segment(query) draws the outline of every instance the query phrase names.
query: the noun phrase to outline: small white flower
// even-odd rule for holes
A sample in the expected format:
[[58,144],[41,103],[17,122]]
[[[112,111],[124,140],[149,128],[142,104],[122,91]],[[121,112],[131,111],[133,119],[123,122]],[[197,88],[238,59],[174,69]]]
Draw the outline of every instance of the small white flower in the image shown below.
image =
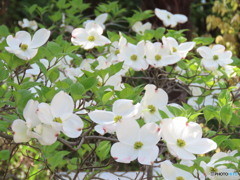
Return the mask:
[[134,44],[129,43],[120,49],[120,51],[119,58],[123,60],[125,65],[130,67],[131,68],[136,71],[146,70],[148,67],[149,66],[147,62],[146,63],[145,54],[145,43],[144,41],[140,41],[137,45],[132,45]]
[[162,108],[166,107],[166,106],[168,102],[168,96],[166,92],[162,89],[158,88],[158,90],[155,85],[151,84],[147,84],[144,89],[146,90],[141,102],[142,115],[141,115],[144,119],[145,122],[156,122],[161,120],[161,117],[158,110]]
[[137,122],[135,121],[123,121],[118,127],[116,131],[116,133],[117,137],[120,142],[114,143],[111,149],[111,155],[117,162],[128,163],[129,163],[134,160],[137,159],[140,164],[148,165],[152,165],[156,159],[158,155],[159,151],[159,149],[156,145],[160,139],[159,127],[154,123],[150,123],[146,124],[140,128]]
[[99,70],[108,68],[109,67],[112,65],[112,62],[105,58],[106,57],[100,56],[97,58],[98,64],[98,65],[95,69]]
[[35,20],[29,21],[28,19],[24,18],[23,21],[18,21],[19,26],[21,26],[23,28],[29,28],[35,31],[37,30],[38,26],[36,21]]
[[169,37],[164,37],[163,35],[162,39],[163,45],[170,50],[172,54],[178,55],[182,58],[185,58],[188,52],[195,46],[195,42],[186,42],[179,44],[178,43],[175,38]]
[[166,141],[169,152],[174,156],[175,156],[181,159],[188,160],[193,160],[197,158],[192,154],[204,154],[208,152],[217,148],[217,144],[213,141],[210,139],[206,138],[202,138],[202,130],[199,124],[198,124],[194,122],[187,122],[187,118],[183,117],[175,117],[177,118],[167,119],[163,119],[161,125],[163,139]]
[[119,99],[113,103],[113,107],[112,111],[98,110],[93,111],[88,114],[91,120],[98,124],[99,125],[95,126],[95,130],[102,135],[106,133],[114,133],[118,124],[123,122],[124,121],[131,121],[138,118],[139,108],[140,104],[133,105],[133,101],[131,100],[123,99]]
[[[232,180],[239,180],[239,176],[235,170],[226,166],[226,164],[231,164],[237,166],[237,164],[233,162],[224,160],[225,161],[217,161],[220,160],[222,158],[230,156],[234,156],[237,152],[238,151],[233,151],[228,153],[222,152],[215,153],[211,158],[210,162],[206,163],[203,161],[201,161],[200,166],[203,168],[206,175],[209,179],[214,180],[223,180],[227,179]],[[225,172],[226,173],[235,173],[235,175],[233,176],[226,176]],[[213,173],[222,173],[222,175],[221,176],[217,176]],[[239,159],[240,157],[236,157]]]
[[156,8],[155,9],[155,14],[159,19],[163,21],[164,26],[168,27],[169,26],[174,27],[179,23],[183,23],[187,22],[188,18],[184,15],[180,14],[173,14],[168,11]]
[[150,30],[152,26],[152,24],[148,22],[144,24],[141,23],[143,22],[137,21],[132,27],[133,31],[141,35],[144,35],[144,33],[146,30]]
[[193,178],[195,177],[190,173],[179,168],[173,166],[171,162],[169,160],[165,160],[165,161],[161,163],[161,169],[162,175],[164,179],[165,180],[197,180],[197,178]]
[[84,28],[85,27],[87,23],[92,22],[93,22],[100,25],[104,31],[105,27],[104,23],[106,22],[108,15],[108,13],[104,13],[102,14],[101,14],[94,19],[96,20],[88,20],[83,23]]
[[23,142],[27,142],[32,138],[37,138],[39,142],[43,145],[50,145],[54,143],[57,139],[58,133],[60,132],[45,124],[41,123],[36,113],[39,104],[37,101],[29,100],[24,109],[23,114],[24,117],[26,121],[24,121],[20,119],[15,120],[12,125],[12,129],[14,132],[14,141],[17,143]]
[[202,61],[201,62],[204,67],[208,70],[213,71],[217,70],[219,66],[227,66],[225,65],[230,64],[234,61],[230,58],[232,57],[232,52],[230,51],[225,51],[225,47],[222,45],[215,45],[211,47],[209,47],[203,46],[198,48],[197,51],[202,57]]
[[58,92],[53,98],[51,102],[51,105],[44,103],[39,104],[37,111],[38,118],[40,119],[42,123],[52,126],[55,129],[62,132],[69,137],[73,138],[77,138],[81,135],[83,126],[83,122],[80,117],[73,113],[74,108],[74,104],[73,99],[69,95],[62,91]]
[[18,57],[21,59],[25,60],[29,60],[36,56],[39,47],[45,44],[49,38],[50,34],[50,31],[46,29],[38,29],[40,30],[36,31],[32,39],[31,40],[31,36],[28,32],[24,31],[20,31],[16,33],[15,37],[14,37],[11,35],[8,36],[6,40],[9,47],[5,47],[5,48],[8,52],[13,53]]
[[77,28],[73,30],[71,40],[74,45],[78,45],[87,50],[90,49],[91,49],[97,46],[103,46],[107,44],[111,43],[109,39],[102,35],[103,31],[102,27],[98,24],[93,22],[89,22],[88,24],[87,22],[85,29],[81,28]]
[[179,61],[181,60],[181,58],[180,56],[176,54],[172,54],[169,48],[165,47],[159,42],[151,43],[149,40],[146,44],[146,61],[151,65],[156,68],[157,68],[169,65],[174,64]]
[[109,49],[110,53],[107,57],[108,57],[108,59],[114,63],[118,62],[122,62],[124,60],[119,57],[119,56],[121,49],[127,45],[127,41],[126,38],[124,38],[120,33],[120,37],[119,41],[116,41],[112,43]]

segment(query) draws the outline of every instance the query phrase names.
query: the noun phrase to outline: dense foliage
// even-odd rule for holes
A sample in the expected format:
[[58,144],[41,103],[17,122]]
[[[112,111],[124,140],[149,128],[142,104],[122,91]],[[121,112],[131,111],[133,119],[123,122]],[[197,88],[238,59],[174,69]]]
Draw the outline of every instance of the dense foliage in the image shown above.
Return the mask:
[[[104,179],[113,178],[123,179],[126,174],[116,174],[117,171],[127,172],[132,171],[136,172],[132,178],[165,179],[169,180],[198,179],[238,179],[240,166],[240,85],[239,81],[240,69],[240,59],[236,56],[237,52],[225,43],[228,49],[219,44],[214,44],[215,39],[211,37],[195,37],[191,39],[186,38],[186,29],[176,30],[177,24],[186,22],[188,18],[181,14],[173,14],[163,9],[130,11],[114,1],[98,4],[92,8],[92,4],[77,0],[58,0],[42,6],[36,4],[25,7],[26,18],[21,19],[9,28],[5,25],[0,25],[0,178],[5,179],[76,179],[78,175],[83,179],[92,179],[96,177]],[[231,4],[234,8],[222,14],[221,24],[227,23],[230,18],[236,18],[240,13],[231,10],[238,8]],[[220,28],[224,34],[223,26],[214,26],[215,21],[209,21],[214,16],[207,16],[208,29]],[[147,21],[154,16],[165,26],[157,27]],[[223,25],[234,30],[234,37],[238,36],[238,26]],[[110,171],[115,177],[105,173]],[[218,5],[216,0],[213,8]],[[228,50],[234,50],[234,55]]]

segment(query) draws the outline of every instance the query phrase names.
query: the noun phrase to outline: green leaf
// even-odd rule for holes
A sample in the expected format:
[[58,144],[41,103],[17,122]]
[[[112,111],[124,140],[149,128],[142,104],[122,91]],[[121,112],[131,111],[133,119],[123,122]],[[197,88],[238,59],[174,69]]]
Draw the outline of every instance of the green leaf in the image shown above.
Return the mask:
[[157,28],[155,31],[155,34],[154,35],[156,39],[161,40],[166,30],[165,28],[159,27],[161,28]]
[[108,158],[109,157],[109,153],[111,148],[111,143],[108,141],[103,141],[99,143],[97,148],[96,149],[96,154],[99,158],[101,162],[102,161]]
[[228,105],[224,105],[221,109],[220,112],[220,116],[223,123],[227,126],[229,123],[232,117],[232,107],[231,106],[227,104]]
[[109,76],[113,76],[114,75],[122,69],[123,63],[124,62],[122,62],[112,65],[108,68]]
[[90,89],[97,84],[97,79],[95,77],[91,77],[89,78],[83,79],[81,82],[85,89],[85,90],[89,90]]
[[63,50],[63,48],[58,44],[54,42],[48,42],[47,45],[47,47],[46,47],[48,51],[52,54],[53,57],[59,57],[63,54],[61,54]]
[[226,142],[227,138],[228,140],[230,136],[219,135],[212,138],[212,140],[216,142],[219,147],[225,140]]
[[61,20],[62,16],[61,12],[59,11],[56,12],[52,15],[48,17],[54,22],[58,22],[57,21]]
[[204,117],[207,122],[212,119],[216,117],[217,117],[219,112],[218,113],[218,108],[213,106],[207,105],[209,106],[207,106],[203,109]]
[[225,161],[229,161],[229,163],[237,163],[238,165],[239,161],[237,158],[238,157],[230,156],[226,156],[228,157],[224,157],[217,160],[216,163],[218,162]]
[[1,67],[0,68],[0,81],[2,81],[8,78],[9,74],[9,73],[5,68]]
[[107,92],[107,93],[103,95],[102,100],[103,104],[106,104],[110,99],[113,95],[114,93],[114,91],[109,91],[111,92]]
[[1,150],[0,153],[0,160],[8,160],[10,157],[10,151],[8,150]]
[[0,37],[5,37],[9,35],[10,34],[7,26],[3,25],[1,25],[0,28]]
[[168,116],[164,111],[160,110],[159,109],[159,113],[162,119],[169,118]]
[[229,91],[227,90],[222,90],[218,97],[218,101],[221,106],[223,106],[229,103],[230,101],[231,103],[231,96]]
[[10,126],[10,123],[6,121],[0,121],[0,131],[5,132],[7,131],[9,126]]
[[19,90],[13,93],[15,98],[16,104],[19,112],[22,113],[24,108],[25,108],[26,103],[35,96],[32,94],[31,93],[31,92],[25,89],[20,89],[22,90]]
[[167,107],[170,112],[176,117],[179,116],[183,116],[184,114],[183,110],[180,109],[176,107],[168,105]]
[[208,37],[196,37],[198,38],[194,38],[193,41],[194,43],[195,41],[198,46],[198,44],[207,45],[212,44],[214,42],[214,38]]
[[72,84],[70,88],[71,95],[75,101],[76,100],[77,100],[82,98],[83,94],[85,91],[85,89],[83,85],[79,83],[74,83],[76,84]]
[[55,152],[53,155],[48,158],[48,162],[50,165],[52,169],[54,169],[58,166],[60,166],[67,163],[66,160],[62,159],[65,158],[63,157],[69,154],[71,152],[65,151],[58,151],[60,152]]
[[60,74],[58,68],[56,67],[54,68],[53,68],[47,72],[47,76],[52,83],[54,83],[58,78]]

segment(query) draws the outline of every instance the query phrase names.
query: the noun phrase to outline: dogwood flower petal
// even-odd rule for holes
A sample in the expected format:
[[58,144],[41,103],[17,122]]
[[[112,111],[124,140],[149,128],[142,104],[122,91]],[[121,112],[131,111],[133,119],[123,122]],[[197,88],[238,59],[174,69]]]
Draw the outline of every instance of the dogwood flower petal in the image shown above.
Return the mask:
[[94,111],[93,111],[88,114],[91,120],[95,122],[96,123],[101,124],[112,123],[114,119],[114,115],[115,116],[113,112],[101,110],[96,110]]
[[190,142],[190,143],[186,145],[185,149],[195,154],[204,154],[217,148],[217,145],[213,140],[205,138],[203,138],[196,141]]
[[[133,146],[135,142],[139,140],[140,136],[139,135],[140,128],[137,122],[133,120],[126,120],[119,124],[117,129],[116,130],[117,137],[119,141],[123,143],[128,145],[132,145]],[[129,138],[130,137],[132,138]]]
[[50,36],[50,32],[51,33],[49,30],[42,28],[35,32],[34,37],[33,35],[32,41],[29,46],[32,48],[37,48],[45,44],[48,40]]
[[174,18],[178,21],[176,22],[183,23],[187,22],[188,18],[184,15],[180,14],[174,14]]
[[138,158],[138,162],[141,164],[148,165],[153,165],[154,161],[157,159],[159,151],[159,149],[156,145],[148,148],[143,148],[139,150]]
[[26,122],[20,119],[17,119],[16,121],[15,119],[11,127],[14,133],[13,139],[14,137],[14,142],[19,143],[23,142],[27,142],[32,138],[30,137],[29,137],[27,133],[28,129]]
[[37,115],[36,112],[38,108],[39,103],[38,102],[33,100],[29,100],[26,105],[23,111],[23,115],[27,123],[29,128],[31,128],[37,126],[40,122],[40,120],[39,120]]
[[177,179],[186,180],[197,180],[197,178],[193,177],[194,176],[190,173],[179,168],[174,167],[170,161],[169,160],[165,160],[165,161],[161,163],[161,171],[164,179],[167,180],[179,180]]
[[72,114],[69,118],[64,121],[63,122],[62,127],[63,125],[63,133],[67,135],[68,137],[75,138],[79,137],[82,132],[82,129],[84,125],[82,119],[78,116],[74,114]]
[[113,146],[111,148],[111,156],[118,162],[125,163],[129,163],[134,160],[137,159],[138,155],[132,147],[128,145],[124,144],[120,142],[113,144]]
[[135,105],[133,105],[133,101],[132,100],[124,99],[118,99],[120,100],[116,100],[113,104],[113,110],[114,114],[120,115],[122,116],[129,117],[127,116],[131,117],[137,114],[139,110],[139,104]]
[[72,114],[72,113],[74,109],[74,103],[72,98],[66,93],[62,91],[58,92],[53,98],[51,102],[51,111],[54,117],[60,117],[64,115]]
[[141,127],[140,132],[140,139],[141,141],[145,146],[146,147],[150,146],[151,147],[155,145],[159,142],[160,138],[160,129],[158,125],[154,123],[149,123],[145,124],[145,125]]
[[51,112],[51,108],[49,104],[45,103],[40,103],[38,106],[37,112],[38,118],[39,118],[41,122],[46,124],[51,125],[52,122],[54,118]]
[[42,124],[41,127],[42,125],[41,130],[41,134],[37,135],[35,135],[35,139],[36,137],[40,143],[40,144],[45,145],[50,145],[56,142],[57,138],[59,134],[60,133],[51,127],[52,126]]

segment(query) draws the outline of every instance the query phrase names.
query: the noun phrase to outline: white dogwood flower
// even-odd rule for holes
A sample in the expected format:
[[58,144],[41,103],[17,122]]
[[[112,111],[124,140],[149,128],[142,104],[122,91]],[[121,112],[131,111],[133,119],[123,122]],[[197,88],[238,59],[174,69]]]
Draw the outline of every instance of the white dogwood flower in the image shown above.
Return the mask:
[[146,30],[150,30],[152,28],[152,24],[148,22],[144,24],[142,22],[138,21],[132,26],[133,31],[141,35],[144,35],[144,33]]
[[164,140],[166,141],[169,152],[174,156],[175,156],[181,159],[188,160],[193,160],[197,158],[192,154],[204,154],[208,152],[217,148],[217,144],[212,140],[207,138],[202,138],[202,130],[199,124],[198,124],[194,122],[188,122],[187,118],[183,117],[175,117],[177,118],[167,119],[163,119],[161,123],[162,135]]
[[92,22],[93,22],[100,25],[104,31],[105,27],[104,23],[106,22],[108,15],[108,13],[104,13],[99,15],[94,19],[96,20],[88,20],[83,23],[84,28],[85,27],[87,23]]
[[73,138],[77,138],[81,135],[83,126],[83,122],[80,117],[73,113],[74,107],[74,103],[72,98],[66,93],[62,91],[58,92],[53,98],[51,102],[51,105],[44,103],[39,104],[37,111],[38,118],[40,119],[42,123],[52,126],[55,129],[62,132],[69,137]]
[[190,50],[192,50],[195,45],[195,42],[186,42],[179,44],[178,43],[175,38],[169,37],[164,37],[163,35],[162,40],[164,47],[168,48],[171,52],[173,54],[178,55],[182,58],[185,58],[187,54]]
[[174,64],[179,61],[181,60],[181,58],[180,56],[176,54],[172,54],[169,48],[165,47],[159,42],[151,43],[149,40],[146,44],[146,61],[151,65],[156,68],[157,68],[169,65]]
[[39,142],[43,145],[49,145],[54,143],[57,139],[57,137],[59,133],[60,132],[53,129],[53,128],[47,125],[41,123],[38,117],[37,116],[36,112],[38,108],[39,103],[37,101],[29,100],[24,109],[23,113],[24,119],[27,121],[24,121],[20,119],[15,120],[12,125],[12,129],[14,133],[14,141],[17,143],[23,142],[27,142],[32,138],[37,138]]
[[74,45],[76,45],[80,46],[86,50],[91,49],[97,46],[103,46],[112,42],[109,39],[102,35],[103,31],[103,28],[98,24],[93,22],[89,22],[88,24],[87,22],[85,29],[83,28],[77,28],[72,31],[72,36],[71,40]]
[[232,63],[234,61],[230,58],[232,57],[232,52],[230,51],[225,51],[225,47],[222,45],[215,45],[211,47],[209,47],[203,46],[198,48],[197,51],[202,57],[202,58],[201,62],[204,67],[208,70],[213,71],[217,70],[219,66],[225,66]]
[[37,30],[38,26],[36,21],[35,20],[29,21],[28,19],[24,18],[23,21],[18,21],[19,26],[21,26],[23,28],[29,28],[35,31]]
[[119,124],[118,129],[117,127],[116,133],[117,137],[120,142],[114,143],[111,149],[111,155],[117,162],[128,163],[138,158],[138,162],[145,165],[152,165],[156,159],[158,155],[159,151],[158,147],[156,145],[160,139],[160,132],[159,134],[160,128],[154,123],[150,123],[146,124],[140,128],[137,122],[135,121],[123,121],[123,123]]
[[120,49],[120,51],[119,58],[123,60],[125,65],[130,67],[134,70],[137,71],[146,70],[148,67],[149,66],[147,62],[146,63],[145,54],[145,42],[143,41],[141,41],[136,45],[129,43]]
[[113,104],[112,111],[98,110],[93,111],[88,114],[91,120],[98,124],[98,125],[95,126],[95,130],[100,134],[110,133],[114,133],[118,124],[123,122],[124,121],[131,121],[138,118],[139,108],[140,104],[133,105],[133,101],[132,100],[124,99],[118,99],[120,100],[116,100]]
[[168,27],[169,26],[173,28],[174,27],[179,23],[183,23],[187,22],[188,18],[184,15],[180,14],[173,14],[170,12],[169,11],[157,8],[155,8],[155,14],[159,19],[163,21],[164,26]]
[[119,57],[120,52],[123,47],[127,45],[127,41],[126,38],[123,37],[121,33],[120,32],[120,37],[119,41],[116,41],[112,43],[109,49],[110,52],[107,57],[109,57],[107,58],[111,60],[110,61],[114,63],[121,62],[124,60],[120,58],[122,57]]
[[165,180],[197,180],[197,178],[193,178],[195,177],[190,173],[179,168],[173,166],[171,162],[169,160],[165,160],[165,161],[161,163],[161,169],[162,175],[164,179]]
[[158,88],[154,85],[153,84],[149,84],[145,86],[145,93],[142,99],[141,104],[141,109],[142,116],[145,122],[156,122],[161,120],[161,118],[158,110],[162,108],[166,107],[166,106],[168,102],[168,96],[166,92],[162,89]]
[[14,54],[21,59],[25,60],[29,60],[36,56],[39,47],[45,44],[49,38],[50,34],[50,31],[46,29],[40,29],[34,33],[32,40],[31,37],[31,36],[28,32],[24,31],[21,31],[17,32],[15,36],[9,35],[6,40],[8,45],[9,46],[4,48],[9,52]]
[[[200,166],[203,168],[206,175],[210,180],[223,180],[227,179],[232,180],[239,180],[239,176],[240,177],[236,171],[232,168],[228,168],[227,165],[227,164],[231,164],[235,166],[238,164],[230,161],[222,160],[224,161],[217,161],[220,160],[222,158],[230,156],[234,156],[237,152],[238,151],[233,151],[228,153],[222,152],[218,152],[214,154],[211,158],[211,160],[207,163],[203,161],[201,161]],[[216,176],[215,173],[222,173],[222,175],[220,176]],[[226,175],[226,173],[231,173],[233,176]],[[236,158],[240,160],[240,157],[239,156]]]

